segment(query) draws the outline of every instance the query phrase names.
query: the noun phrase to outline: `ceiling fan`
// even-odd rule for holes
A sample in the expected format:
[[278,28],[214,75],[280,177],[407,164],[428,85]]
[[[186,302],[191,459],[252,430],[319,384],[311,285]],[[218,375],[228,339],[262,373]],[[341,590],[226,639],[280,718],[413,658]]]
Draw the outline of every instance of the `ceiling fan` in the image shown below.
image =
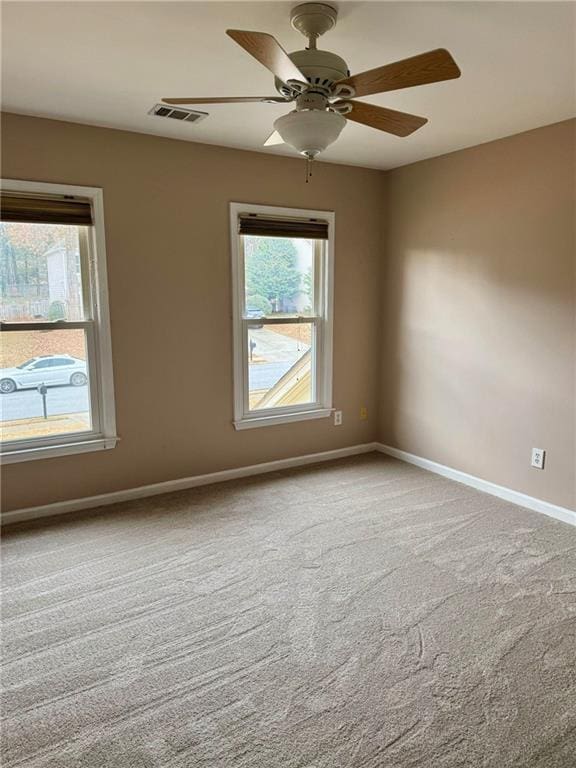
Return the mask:
[[428,122],[426,118],[354,100],[359,97],[457,78],[462,74],[449,52],[444,49],[437,49],[351,76],[346,62],[337,54],[317,49],[317,38],[335,26],[338,10],[324,3],[305,3],[297,6],[291,11],[291,25],[309,39],[307,48],[288,54],[271,34],[260,32],[230,29],[226,34],[275,75],[275,86],[279,96],[260,97],[164,98],[164,102],[171,105],[188,104],[261,102],[295,104],[295,109],[274,121],[274,131],[264,145],[287,143],[311,161],[337,139],[348,119],[400,137],[408,136]]

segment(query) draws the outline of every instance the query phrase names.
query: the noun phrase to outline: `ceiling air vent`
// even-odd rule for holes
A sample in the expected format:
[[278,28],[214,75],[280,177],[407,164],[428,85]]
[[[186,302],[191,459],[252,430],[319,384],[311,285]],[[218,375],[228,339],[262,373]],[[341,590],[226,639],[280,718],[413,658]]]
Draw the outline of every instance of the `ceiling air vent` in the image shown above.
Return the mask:
[[181,107],[175,108],[161,104],[157,104],[147,113],[149,114],[187,122],[199,122],[209,115],[208,113],[196,111]]

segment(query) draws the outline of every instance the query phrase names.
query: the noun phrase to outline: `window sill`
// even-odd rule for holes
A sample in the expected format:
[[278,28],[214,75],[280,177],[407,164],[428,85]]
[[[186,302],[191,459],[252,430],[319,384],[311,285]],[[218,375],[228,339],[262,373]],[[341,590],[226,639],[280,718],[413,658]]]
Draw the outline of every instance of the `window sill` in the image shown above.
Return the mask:
[[260,417],[250,417],[233,422],[236,430],[250,429],[260,427],[271,426],[295,422],[329,417],[332,412],[331,408],[320,409],[288,414],[271,415]]
[[53,445],[37,446],[10,450],[4,448],[0,454],[0,463],[5,464],[56,457],[67,455],[83,453],[94,451],[111,449],[115,447],[119,438],[115,436],[111,437],[101,437],[83,441],[64,443]]

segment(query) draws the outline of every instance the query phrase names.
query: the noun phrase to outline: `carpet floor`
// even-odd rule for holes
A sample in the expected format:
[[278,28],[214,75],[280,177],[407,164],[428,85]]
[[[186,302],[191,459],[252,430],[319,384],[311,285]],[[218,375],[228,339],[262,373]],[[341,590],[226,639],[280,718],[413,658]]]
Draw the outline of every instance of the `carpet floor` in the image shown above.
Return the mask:
[[94,513],[8,528],[3,539],[3,604],[3,768],[461,768],[575,768],[576,759],[576,529],[395,460],[374,454],[121,504]]

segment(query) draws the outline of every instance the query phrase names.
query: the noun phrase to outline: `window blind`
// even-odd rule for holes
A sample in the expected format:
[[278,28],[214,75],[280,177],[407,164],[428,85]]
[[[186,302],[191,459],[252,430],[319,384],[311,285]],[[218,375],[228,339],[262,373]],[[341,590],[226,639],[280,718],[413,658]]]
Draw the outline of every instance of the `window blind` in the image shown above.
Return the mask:
[[328,222],[318,219],[301,220],[285,218],[272,218],[250,214],[246,214],[239,217],[239,234],[244,235],[293,238],[319,239],[328,240]]
[[9,222],[78,225],[92,225],[93,219],[90,201],[79,198],[65,198],[35,197],[1,192],[0,197],[0,221]]

